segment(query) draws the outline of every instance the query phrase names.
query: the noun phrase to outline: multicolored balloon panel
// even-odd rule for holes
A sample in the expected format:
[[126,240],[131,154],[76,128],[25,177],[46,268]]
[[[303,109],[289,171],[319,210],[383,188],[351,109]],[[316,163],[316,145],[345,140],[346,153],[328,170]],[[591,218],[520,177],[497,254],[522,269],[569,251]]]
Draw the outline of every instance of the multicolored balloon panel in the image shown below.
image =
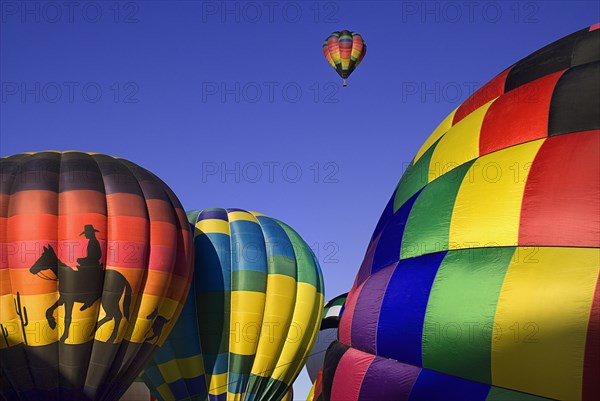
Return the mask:
[[[337,342],[327,353],[323,375],[322,392],[314,401],[331,400],[354,400],[391,401],[401,400],[422,401],[457,401],[474,400],[497,401],[550,401],[550,399],[494,386],[423,368],[366,352]],[[333,374],[336,369],[345,373],[343,375]]]
[[334,32],[324,41],[322,49],[324,55],[329,63],[344,80],[349,77],[362,61],[366,53],[366,44],[359,33],[344,30]]
[[316,338],[323,302],[323,280],[319,265],[309,247],[295,231],[284,223],[258,213],[237,209],[207,209],[188,213],[188,217],[195,230],[194,239],[196,253],[194,282],[183,312],[172,334],[144,371],[144,380],[160,400],[193,399],[228,400],[282,400],[303,366]]
[[338,328],[341,315],[348,294],[344,293],[332,299],[324,306],[318,334],[315,344],[306,363],[306,369],[313,384],[317,378],[319,372],[322,368],[326,350],[332,342],[336,341],[338,336]]
[[[170,330],[181,310],[191,282],[192,265],[191,232],[184,212],[177,198],[161,180],[148,171],[128,161],[100,154],[50,151],[17,155],[0,159],[0,243],[2,254],[0,261],[0,309],[2,337],[0,345],[2,371],[1,396],[8,400],[114,400],[124,393]],[[159,317],[168,320],[158,330]]]
[[330,348],[326,356],[323,383],[325,400],[426,400],[459,399],[479,400],[552,398],[561,400],[600,399],[600,287],[598,277],[600,266],[600,35],[599,25],[573,33],[515,63],[477,91],[443,121],[422,146],[398,184],[375,229],[353,287],[348,296],[339,329],[339,342]]

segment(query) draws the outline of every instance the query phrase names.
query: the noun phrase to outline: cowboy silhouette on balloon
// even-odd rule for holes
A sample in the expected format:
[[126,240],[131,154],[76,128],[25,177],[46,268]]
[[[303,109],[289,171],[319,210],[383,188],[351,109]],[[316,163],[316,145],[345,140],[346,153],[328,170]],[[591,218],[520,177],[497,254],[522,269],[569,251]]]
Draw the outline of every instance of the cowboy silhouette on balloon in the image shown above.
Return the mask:
[[[65,308],[65,325],[64,332],[60,339],[61,343],[67,340],[72,317],[72,311],[75,302],[82,303],[80,310],[86,310],[99,300],[106,314],[91,331],[90,336],[104,324],[114,319],[114,327],[108,342],[114,342],[122,318],[129,320],[132,291],[131,286],[122,274],[115,270],[105,270],[100,261],[102,257],[102,251],[99,242],[96,237],[97,230],[90,224],[86,224],[81,235],[88,239],[87,256],[77,259],[78,266],[76,270],[60,261],[51,245],[44,246],[42,254],[30,269],[31,273],[45,280],[58,281],[59,298],[45,313],[50,328],[54,329],[56,325],[56,320],[53,315],[55,310],[63,304]],[[52,271],[55,277],[50,277],[41,272],[47,270]],[[125,294],[123,304],[123,310],[121,313],[120,302],[123,293]]]

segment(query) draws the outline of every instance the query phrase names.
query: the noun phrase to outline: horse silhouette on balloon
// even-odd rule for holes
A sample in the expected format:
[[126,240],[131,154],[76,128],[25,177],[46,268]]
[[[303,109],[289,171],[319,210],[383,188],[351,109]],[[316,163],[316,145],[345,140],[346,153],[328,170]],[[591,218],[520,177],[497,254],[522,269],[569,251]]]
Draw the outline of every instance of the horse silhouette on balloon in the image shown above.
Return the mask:
[[[105,270],[100,262],[101,250],[98,241],[95,237],[95,230],[92,225],[86,225],[81,235],[85,235],[88,240],[88,257],[78,259],[79,266],[75,269],[67,265],[58,258],[52,246],[45,246],[41,255],[30,269],[30,273],[46,280],[58,281],[59,298],[45,313],[50,328],[54,329],[57,323],[53,315],[55,310],[63,304],[65,308],[65,329],[59,341],[65,342],[68,338],[72,315],[75,302],[82,303],[80,310],[82,311],[87,309],[100,299],[102,307],[106,314],[95,326],[91,331],[90,336],[104,324],[114,320],[114,327],[108,342],[114,342],[122,317],[129,321],[132,290],[130,285],[122,274],[114,270]],[[47,270],[52,271],[55,277],[49,277],[42,272]],[[124,292],[123,312],[121,310],[120,301]]]

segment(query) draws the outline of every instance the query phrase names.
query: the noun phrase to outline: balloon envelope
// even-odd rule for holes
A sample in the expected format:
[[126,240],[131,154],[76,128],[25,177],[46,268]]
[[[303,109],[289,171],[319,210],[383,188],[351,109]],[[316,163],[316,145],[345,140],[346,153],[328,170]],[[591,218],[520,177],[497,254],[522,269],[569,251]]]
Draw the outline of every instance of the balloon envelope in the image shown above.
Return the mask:
[[326,351],[330,344],[337,340],[339,322],[343,309],[346,298],[348,294],[344,293],[332,299],[324,306],[318,334],[315,344],[306,363],[306,368],[312,382],[314,383],[320,370],[322,369]]
[[599,400],[600,342],[600,291],[598,281],[600,253],[600,30],[597,25],[572,34],[529,55],[488,82],[448,116],[428,138],[400,180],[375,229],[349,297],[339,326],[339,340],[326,353],[323,381],[324,399],[364,400],[521,399],[551,398],[565,400]]
[[281,400],[302,368],[316,337],[323,303],[323,283],[320,268],[310,248],[294,230],[282,222],[258,213],[237,209],[207,209],[188,213],[189,220],[194,228],[195,270],[193,285],[181,316],[169,338],[144,371],[143,379],[159,400],[189,399],[232,400]]
[[324,399],[322,392],[322,382],[323,368],[321,368],[318,372],[317,376],[311,388],[307,397],[307,401],[323,401]]
[[122,396],[119,401],[152,401],[151,393],[146,385],[142,382],[134,382]]
[[[6,400],[116,400],[131,384],[153,352],[171,329],[183,305],[191,280],[191,232],[184,212],[177,198],[161,180],[148,171],[128,161],[100,154],[50,151],[16,155],[0,159],[0,243],[2,254],[0,261],[0,357],[2,370],[0,393]],[[168,323],[158,328],[153,312]]]
[[322,48],[323,53],[328,62],[336,71],[341,78],[345,79],[349,77],[362,61],[366,53],[366,45],[360,33],[344,30],[331,33],[328,38],[324,41]]

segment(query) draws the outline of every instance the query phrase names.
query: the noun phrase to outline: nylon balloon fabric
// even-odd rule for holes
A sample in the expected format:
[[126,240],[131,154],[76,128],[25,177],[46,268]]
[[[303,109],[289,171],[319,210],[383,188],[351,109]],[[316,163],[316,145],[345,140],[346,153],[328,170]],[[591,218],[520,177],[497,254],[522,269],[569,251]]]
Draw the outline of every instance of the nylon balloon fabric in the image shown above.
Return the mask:
[[332,299],[324,306],[318,334],[315,344],[306,363],[306,368],[312,382],[314,383],[320,370],[323,366],[323,361],[325,357],[325,353],[330,344],[336,340],[338,336],[338,328],[340,318],[347,295],[347,293],[338,296]]
[[517,400],[557,399],[562,400],[600,400],[600,292],[598,279],[600,264],[600,26],[593,25],[565,37],[525,57],[488,82],[445,118],[423,145],[400,180],[375,229],[345,307],[339,328],[339,340],[326,352],[323,375],[324,400]]
[[294,230],[283,222],[260,214],[239,209],[207,209],[188,213],[189,222],[194,227],[195,261],[194,281],[181,317],[171,335],[144,371],[143,378],[158,400],[247,400],[251,401],[268,400],[277,401],[291,397],[291,385],[304,365],[316,338],[323,305],[323,279],[319,265],[310,248]]
[[0,323],[1,397],[6,400],[117,400],[123,394],[170,331],[182,308],[190,286],[192,269],[192,237],[185,213],[173,192],[154,174],[126,160],[94,153],[48,151],[44,152],[20,154],[0,159],[0,243],[2,254],[0,261]]
[[329,63],[336,71],[341,78],[347,79],[362,61],[366,53],[366,45],[362,37],[359,33],[346,30],[332,32],[324,42],[322,48],[325,57]]
[[318,372],[317,376],[311,388],[307,397],[307,401],[323,401],[322,388],[322,382],[323,368],[321,368]]

